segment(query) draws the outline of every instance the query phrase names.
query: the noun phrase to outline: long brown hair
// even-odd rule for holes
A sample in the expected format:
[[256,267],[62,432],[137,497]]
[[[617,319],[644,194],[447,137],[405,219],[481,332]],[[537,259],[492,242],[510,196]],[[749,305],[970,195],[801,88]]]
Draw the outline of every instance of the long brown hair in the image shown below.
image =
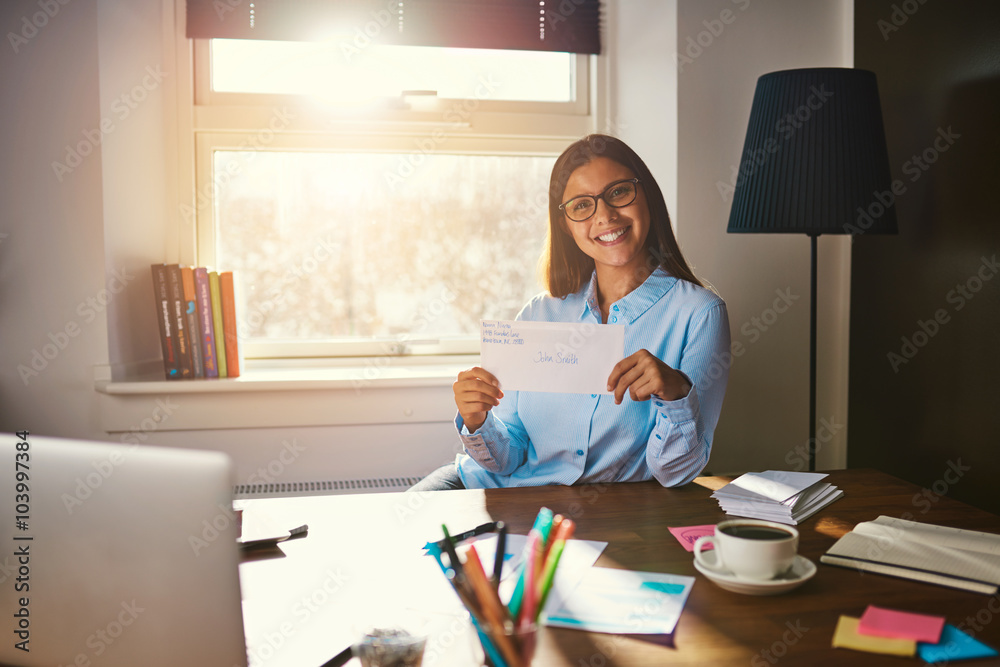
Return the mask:
[[630,169],[640,180],[645,193],[650,215],[650,229],[645,244],[648,255],[647,263],[650,271],[660,266],[677,278],[702,286],[683,258],[673,233],[664,197],[649,169],[637,154],[621,140],[607,135],[593,134],[580,139],[567,148],[556,161],[551,174],[548,198],[549,224],[545,250],[541,259],[541,273],[549,293],[558,298],[579,291],[589,280],[594,270],[594,261],[580,249],[566,227],[563,212],[559,209],[567,182],[574,171],[598,157],[608,158]]

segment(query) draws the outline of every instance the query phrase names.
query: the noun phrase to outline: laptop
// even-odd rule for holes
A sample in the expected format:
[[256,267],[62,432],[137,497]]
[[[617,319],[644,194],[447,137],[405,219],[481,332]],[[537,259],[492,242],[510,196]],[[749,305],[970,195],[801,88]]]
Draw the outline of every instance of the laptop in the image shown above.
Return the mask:
[[177,666],[243,667],[247,664],[238,569],[237,524],[231,510],[233,463],[223,453],[78,441],[28,435],[26,447],[16,434],[0,434],[0,637],[0,663],[25,666],[92,665],[96,667]]

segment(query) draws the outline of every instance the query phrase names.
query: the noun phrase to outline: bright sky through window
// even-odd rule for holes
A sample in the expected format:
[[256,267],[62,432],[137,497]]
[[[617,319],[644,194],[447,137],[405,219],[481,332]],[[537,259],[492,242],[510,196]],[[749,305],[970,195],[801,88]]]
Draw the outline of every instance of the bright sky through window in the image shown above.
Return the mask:
[[[215,151],[215,173],[233,173],[216,198],[219,244],[216,256],[218,264],[239,272],[246,304],[243,334],[250,340],[316,340],[333,338],[410,336],[417,338],[478,335],[479,319],[510,319],[540,288],[534,272],[547,229],[547,184],[555,157],[380,153],[259,152]],[[401,166],[418,163],[403,179],[396,178]]]
[[468,99],[482,97],[483,84],[489,82],[490,100],[565,102],[573,100],[573,55],[569,53],[377,45],[345,50],[342,42],[336,40],[324,42],[292,42],[214,39],[212,43],[212,86],[217,92],[309,95],[337,106],[357,106],[378,97],[398,97],[402,91],[436,91],[439,98]]

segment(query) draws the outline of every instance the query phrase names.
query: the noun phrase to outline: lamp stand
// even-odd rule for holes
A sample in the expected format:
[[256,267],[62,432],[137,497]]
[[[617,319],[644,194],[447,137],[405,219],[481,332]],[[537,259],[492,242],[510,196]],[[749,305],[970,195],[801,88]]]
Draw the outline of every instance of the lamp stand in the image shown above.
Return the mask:
[[817,341],[817,243],[819,234],[809,234],[811,242],[811,277],[810,300],[810,379],[809,410],[809,434],[808,447],[809,471],[815,471],[816,437],[816,371],[817,363],[816,359]]

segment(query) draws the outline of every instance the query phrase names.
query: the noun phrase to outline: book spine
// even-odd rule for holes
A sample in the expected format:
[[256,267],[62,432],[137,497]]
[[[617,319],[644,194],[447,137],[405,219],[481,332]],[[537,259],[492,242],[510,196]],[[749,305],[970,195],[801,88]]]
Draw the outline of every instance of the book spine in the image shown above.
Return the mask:
[[230,271],[219,273],[219,278],[221,291],[223,326],[225,341],[227,373],[227,377],[239,377],[241,369],[241,360],[236,311],[236,300],[234,274]]
[[205,378],[217,378],[219,374],[217,362],[212,305],[208,273],[204,267],[199,267],[194,270],[195,285],[200,338],[199,343],[202,351]]
[[193,368],[184,308],[182,280],[180,268],[178,264],[167,265],[168,286],[170,291],[171,308],[177,343],[176,347],[181,379],[189,379],[193,377]]
[[201,337],[196,306],[196,297],[193,268],[185,266],[181,268],[185,315],[193,366],[193,378],[205,378],[202,352],[200,342]]
[[821,563],[862,571],[866,571],[900,578],[928,583],[989,595],[995,595],[998,591],[998,587],[989,583],[916,569],[893,565],[828,554],[824,554],[820,558]]
[[210,292],[212,307],[216,349],[216,357],[218,369],[218,378],[224,378],[228,376],[227,369],[225,343],[222,312],[222,307],[219,274],[214,271],[209,274]]
[[165,264],[151,264],[154,294],[164,365],[165,379],[179,379],[179,367],[177,361],[172,318],[170,311],[171,306]]

